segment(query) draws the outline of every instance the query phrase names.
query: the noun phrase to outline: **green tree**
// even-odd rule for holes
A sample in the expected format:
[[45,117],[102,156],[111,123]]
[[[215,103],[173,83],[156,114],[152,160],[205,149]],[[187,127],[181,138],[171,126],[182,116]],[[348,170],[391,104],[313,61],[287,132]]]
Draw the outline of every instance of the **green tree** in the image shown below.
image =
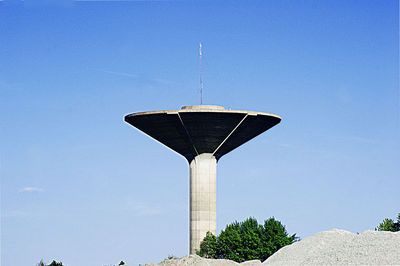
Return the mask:
[[279,221],[276,220],[272,217],[264,222],[262,237],[261,237],[263,245],[262,246],[262,252],[260,256],[260,260],[264,261],[266,259],[278,250],[283,247],[291,244],[297,241],[298,239],[295,234],[289,236],[284,225]]
[[214,258],[214,259],[218,258],[217,249],[218,248],[217,243],[217,237],[212,234],[211,232],[207,232],[206,236],[200,245],[200,250],[198,253],[198,255],[203,257],[210,258]]
[[400,212],[397,216],[397,221],[395,222],[391,219],[385,218],[375,229],[375,231],[390,231],[395,232],[400,231]]
[[295,234],[289,236],[284,226],[272,217],[264,222],[264,225],[258,224],[257,220],[253,218],[249,218],[243,222],[235,222],[229,225],[222,231],[218,237],[209,232],[203,240],[200,246],[200,250],[197,254],[204,257],[211,258],[220,258],[233,260],[237,262],[242,262],[248,260],[260,259],[262,262],[282,247],[298,240]]
[[217,238],[217,248],[215,251],[217,254],[217,258],[223,258],[232,260],[236,261],[240,261],[240,256],[238,252],[241,245],[240,225],[237,221],[227,226],[225,230],[221,231],[220,235]]

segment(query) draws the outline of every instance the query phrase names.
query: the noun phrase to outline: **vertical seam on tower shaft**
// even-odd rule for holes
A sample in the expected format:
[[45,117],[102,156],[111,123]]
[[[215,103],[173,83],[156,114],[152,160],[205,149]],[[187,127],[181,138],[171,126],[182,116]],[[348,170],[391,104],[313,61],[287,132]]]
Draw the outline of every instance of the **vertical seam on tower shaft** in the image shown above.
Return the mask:
[[214,155],[219,149],[227,140],[240,125],[247,117],[248,116],[248,112],[242,119],[235,127],[228,135],[215,150],[212,154],[214,157]]
[[190,135],[179,113],[179,111],[177,114],[184,129],[188,137],[190,142],[194,149],[197,155],[199,155],[199,154],[196,148]]

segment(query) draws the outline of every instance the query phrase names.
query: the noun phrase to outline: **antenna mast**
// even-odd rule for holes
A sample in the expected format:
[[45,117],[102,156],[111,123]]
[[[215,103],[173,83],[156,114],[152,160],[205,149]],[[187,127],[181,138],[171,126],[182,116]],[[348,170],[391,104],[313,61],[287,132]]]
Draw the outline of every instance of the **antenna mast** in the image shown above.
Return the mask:
[[200,66],[200,96],[201,100],[200,103],[202,106],[203,102],[203,87],[202,70],[202,43],[200,42],[199,50]]

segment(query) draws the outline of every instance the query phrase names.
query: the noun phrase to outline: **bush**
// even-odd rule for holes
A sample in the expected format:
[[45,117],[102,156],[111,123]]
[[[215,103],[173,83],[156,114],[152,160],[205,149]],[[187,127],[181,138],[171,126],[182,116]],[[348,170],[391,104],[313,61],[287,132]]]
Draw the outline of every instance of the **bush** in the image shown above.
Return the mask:
[[390,231],[395,232],[400,231],[400,212],[397,217],[397,222],[395,222],[391,219],[385,218],[375,229],[375,231]]
[[221,231],[220,235],[216,238],[212,233],[208,232],[206,236],[201,243],[200,248],[197,254],[203,257],[210,258],[220,258],[233,260],[237,262],[242,262],[248,260],[252,260],[257,259],[263,261],[282,247],[293,243],[298,239],[295,234],[289,236],[281,222],[276,220],[272,217],[264,222],[264,225],[259,225],[256,219],[250,218],[241,223],[235,222],[227,226],[225,230]]

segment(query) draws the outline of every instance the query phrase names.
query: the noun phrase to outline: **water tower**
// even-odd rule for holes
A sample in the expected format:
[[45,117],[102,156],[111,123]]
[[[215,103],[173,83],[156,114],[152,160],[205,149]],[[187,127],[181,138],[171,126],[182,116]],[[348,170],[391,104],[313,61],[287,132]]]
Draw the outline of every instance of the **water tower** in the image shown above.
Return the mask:
[[190,169],[190,253],[194,254],[200,247],[200,243],[208,231],[216,235],[216,166],[219,159],[224,155],[246,142],[278,124],[282,120],[279,116],[269,113],[249,111],[227,110],[220,106],[208,105],[197,105],[193,106],[185,106],[178,110],[155,111],[135,113],[125,116],[125,121],[183,156],[187,159]]

